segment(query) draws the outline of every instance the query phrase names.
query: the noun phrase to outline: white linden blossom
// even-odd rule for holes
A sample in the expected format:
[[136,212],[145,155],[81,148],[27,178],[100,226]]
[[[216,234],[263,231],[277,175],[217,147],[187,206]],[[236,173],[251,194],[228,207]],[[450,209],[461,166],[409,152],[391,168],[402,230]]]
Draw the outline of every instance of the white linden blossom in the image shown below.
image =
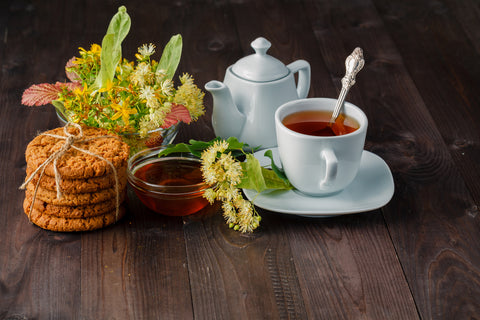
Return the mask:
[[143,44],[139,49],[138,47],[138,52],[144,57],[149,57],[155,53],[155,45],[151,43],[149,44]]
[[159,104],[158,100],[155,95],[155,91],[153,87],[149,86],[145,86],[140,89],[140,93],[139,96],[140,98],[145,100],[146,102],[147,107],[148,107],[152,109],[158,108]]
[[164,94],[166,96],[170,96],[173,94],[174,90],[174,84],[172,80],[170,79],[165,79],[162,83],[161,81],[160,89],[163,95]]
[[150,65],[144,62],[140,63],[139,63],[135,69],[131,74],[131,80],[133,83],[142,87],[150,82],[152,79],[153,74],[152,74]]
[[260,218],[256,212],[251,202],[243,198],[237,185],[241,182],[243,171],[241,164],[233,158],[230,152],[225,153],[229,146],[228,142],[221,140],[214,142],[212,146],[203,151],[201,156],[202,164],[201,169],[205,182],[213,186],[204,192],[204,196],[211,204],[216,200],[222,201],[223,214],[230,227],[243,232],[251,232],[259,226]]
[[166,70],[159,68],[157,68],[155,74],[155,79],[156,83],[161,83],[166,79],[168,79],[166,74]]

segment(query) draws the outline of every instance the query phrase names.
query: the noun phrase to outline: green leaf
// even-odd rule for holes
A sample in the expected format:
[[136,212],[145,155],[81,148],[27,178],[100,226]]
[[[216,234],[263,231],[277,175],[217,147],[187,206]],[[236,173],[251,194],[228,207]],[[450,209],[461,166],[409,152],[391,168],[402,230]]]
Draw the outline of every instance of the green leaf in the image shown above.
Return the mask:
[[228,142],[229,146],[229,150],[242,150],[247,147],[248,147],[248,144],[238,141],[239,140],[235,137],[229,137],[226,141]]
[[173,35],[167,44],[164,49],[160,60],[157,67],[156,72],[159,72],[160,70],[164,70],[168,78],[172,79],[175,73],[181,58],[182,48],[183,44],[181,34]]
[[253,154],[247,154],[247,158],[245,162],[242,163],[242,168],[244,172],[244,176],[241,182],[236,186],[239,188],[252,189],[260,193],[261,192],[268,189],[275,189],[288,190],[293,188],[291,184],[287,181],[285,181],[280,177],[272,170],[267,169],[261,166],[258,160],[254,156]]
[[283,170],[276,165],[273,158],[273,154],[271,148],[264,153],[265,154],[263,155],[271,159],[271,167],[274,173],[281,179],[285,182],[285,183],[290,184]]
[[163,150],[159,153],[159,157],[160,157],[168,155],[172,153],[191,153],[197,155],[191,151],[196,151],[190,145],[183,143],[179,143],[177,144],[173,144],[169,145]]
[[131,23],[131,21],[125,6],[118,7],[118,12],[113,16],[111,20],[107,30],[107,34],[115,34],[115,42],[120,43],[122,42],[129,32]]
[[262,168],[262,172],[265,183],[267,189],[280,189],[285,190],[292,189],[293,187],[288,180],[284,181],[281,177],[279,177],[277,173],[272,170],[267,169],[263,167]]
[[101,62],[100,70],[95,81],[94,87],[98,89],[106,86],[109,81],[113,81],[115,70],[122,57],[122,52],[121,45],[129,31],[131,23],[130,18],[126,10],[125,6],[121,6],[116,14],[112,18],[106,33],[102,41]]
[[[159,157],[168,155],[172,153],[185,152],[189,152],[196,156],[200,158],[202,152],[207,149],[215,143],[215,141],[219,141],[223,139],[217,137],[209,141],[199,141],[193,139],[189,140],[189,144],[182,143],[169,145],[163,150],[159,153]],[[230,137],[225,141],[229,143],[229,147],[225,152],[232,152],[232,157],[237,157],[244,154],[243,149],[249,145],[238,141],[238,139],[234,137]]]
[[251,154],[247,154],[247,158],[245,162],[242,163],[242,167],[244,174],[241,182],[236,186],[239,188],[251,189],[255,190],[259,193],[267,189],[267,188],[259,161]]

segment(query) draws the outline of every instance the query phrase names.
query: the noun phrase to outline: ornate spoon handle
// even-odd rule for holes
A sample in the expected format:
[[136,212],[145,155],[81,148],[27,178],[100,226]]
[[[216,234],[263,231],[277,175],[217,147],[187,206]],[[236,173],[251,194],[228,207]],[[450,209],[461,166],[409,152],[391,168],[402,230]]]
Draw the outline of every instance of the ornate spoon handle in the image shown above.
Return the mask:
[[342,108],[347,94],[349,90],[355,83],[355,77],[358,72],[363,68],[364,64],[363,52],[361,48],[357,47],[346,59],[345,63],[346,67],[346,72],[345,76],[341,80],[342,84],[342,88],[330,121],[330,124],[334,123],[340,112]]

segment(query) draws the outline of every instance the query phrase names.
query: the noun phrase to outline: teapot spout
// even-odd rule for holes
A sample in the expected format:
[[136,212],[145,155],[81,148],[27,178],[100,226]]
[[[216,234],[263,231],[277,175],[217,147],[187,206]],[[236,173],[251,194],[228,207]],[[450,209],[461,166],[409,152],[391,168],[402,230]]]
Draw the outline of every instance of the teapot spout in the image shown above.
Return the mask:
[[213,100],[212,125],[216,136],[226,139],[233,136],[239,139],[246,119],[245,115],[239,111],[233,100],[230,90],[224,83],[216,80],[212,80],[205,84],[205,89],[212,94]]

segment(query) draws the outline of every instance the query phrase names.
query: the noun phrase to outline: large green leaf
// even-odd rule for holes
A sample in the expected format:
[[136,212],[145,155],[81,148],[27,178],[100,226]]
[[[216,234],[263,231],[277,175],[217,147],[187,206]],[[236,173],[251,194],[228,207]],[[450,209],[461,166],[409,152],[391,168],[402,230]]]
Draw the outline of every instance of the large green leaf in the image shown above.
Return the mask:
[[282,180],[277,174],[277,173],[272,170],[267,169],[261,166],[258,160],[254,156],[253,154],[247,154],[246,161],[242,163],[242,167],[244,172],[244,176],[241,182],[236,186],[239,188],[252,189],[260,193],[261,192],[268,189],[292,189],[291,184],[287,181]]
[[95,88],[100,89],[98,88],[106,87],[107,83],[113,81],[115,70],[122,57],[122,52],[121,45],[130,29],[131,23],[130,18],[126,10],[125,6],[121,6],[116,14],[112,18],[106,33],[102,41],[101,62],[100,70],[95,81]]
[[251,154],[247,154],[246,161],[242,163],[242,168],[244,173],[241,183],[236,186],[240,188],[251,189],[258,191],[256,192],[261,192],[267,189],[265,181],[259,161]]
[[278,177],[282,179],[286,184],[290,184],[283,170],[276,165],[273,158],[273,153],[271,149],[268,149],[263,155],[271,159],[271,167],[272,169]]
[[160,60],[158,64],[156,72],[163,70],[166,74],[169,79],[172,79],[175,73],[181,58],[182,48],[183,47],[182,36],[179,34],[172,36],[167,44],[164,49]]

